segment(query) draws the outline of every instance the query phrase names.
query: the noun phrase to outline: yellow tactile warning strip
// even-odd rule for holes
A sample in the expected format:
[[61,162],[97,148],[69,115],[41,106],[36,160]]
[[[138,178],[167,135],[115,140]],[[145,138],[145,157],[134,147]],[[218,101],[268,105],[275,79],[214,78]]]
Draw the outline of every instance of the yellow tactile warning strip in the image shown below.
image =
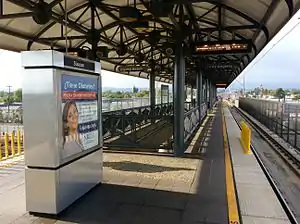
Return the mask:
[[239,212],[238,209],[237,200],[234,181],[233,176],[233,172],[230,155],[229,148],[227,132],[226,124],[224,115],[223,110],[223,104],[221,110],[222,122],[223,136],[224,144],[225,158],[226,178],[226,190],[228,209],[228,214],[229,224],[239,224],[240,222]]

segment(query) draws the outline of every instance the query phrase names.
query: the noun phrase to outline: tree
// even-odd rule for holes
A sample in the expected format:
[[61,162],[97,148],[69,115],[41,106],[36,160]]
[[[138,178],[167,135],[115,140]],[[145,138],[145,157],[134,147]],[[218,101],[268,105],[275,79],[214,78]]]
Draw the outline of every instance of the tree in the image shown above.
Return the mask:
[[19,90],[14,91],[14,95],[13,95],[15,103],[16,102],[22,102],[22,89],[17,89]]
[[293,99],[293,100],[298,101],[300,100],[300,94],[297,94]]
[[133,93],[138,93],[139,90],[137,90],[139,89],[134,86],[133,87]]
[[141,91],[136,94],[136,97],[148,97],[149,95],[149,91],[145,90]]
[[275,95],[279,100],[285,97],[285,92],[282,88],[278,88],[275,93]]

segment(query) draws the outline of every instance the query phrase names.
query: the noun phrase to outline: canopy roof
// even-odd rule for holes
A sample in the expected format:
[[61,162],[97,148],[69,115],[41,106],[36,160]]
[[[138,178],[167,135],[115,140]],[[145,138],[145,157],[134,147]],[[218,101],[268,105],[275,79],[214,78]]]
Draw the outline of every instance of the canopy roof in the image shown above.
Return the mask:
[[[150,10],[149,0],[93,0],[94,4],[87,0],[44,0],[44,2],[49,3],[52,8],[51,20],[42,25],[37,24],[32,17],[38,0],[0,0],[2,7],[0,11],[0,48],[16,51],[44,49],[51,47],[76,47],[91,46],[86,40],[93,25],[100,33],[100,40],[97,46],[107,46],[109,51],[108,57],[101,57],[102,69],[144,78],[149,78],[149,70],[134,72],[120,72],[119,67],[132,65],[137,66],[147,67],[151,58],[155,61],[155,65],[160,65],[157,70],[156,79],[163,82],[172,82],[172,73],[174,55],[166,53],[167,46],[173,43],[177,35],[184,33],[190,41],[200,40],[251,40],[251,52],[247,54],[235,55],[209,56],[198,58],[186,57],[187,77],[187,83],[193,86],[195,78],[194,71],[199,67],[199,61],[218,63],[234,63],[239,65],[232,69],[222,69],[210,68],[204,74],[215,83],[222,82],[231,83],[300,7],[300,0],[225,0],[221,1],[215,0],[202,1],[198,0],[177,0],[161,1],[173,3],[173,7],[167,17],[158,17]],[[133,27],[131,23],[120,20],[119,12],[121,6],[126,6],[128,3],[135,6],[149,23],[149,27],[159,31],[159,37],[157,42],[153,44],[150,32],[140,32]],[[127,47],[127,53],[121,56],[115,51],[124,43]],[[145,60],[138,64],[134,57],[139,53],[143,53]],[[180,22],[185,25],[185,29],[177,26]],[[174,32],[180,28],[180,32]],[[159,4],[163,7],[163,3]]]

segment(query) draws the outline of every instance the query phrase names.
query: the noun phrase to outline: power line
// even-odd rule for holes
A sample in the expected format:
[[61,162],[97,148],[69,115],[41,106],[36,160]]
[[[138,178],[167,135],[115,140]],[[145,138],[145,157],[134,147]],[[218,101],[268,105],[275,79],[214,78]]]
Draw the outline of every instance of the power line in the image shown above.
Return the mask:
[[[300,21],[297,22],[299,23],[297,23],[284,35],[271,47],[258,59],[254,62],[253,61],[253,65],[252,63],[248,66],[252,66],[251,67],[247,69],[243,75],[245,76],[247,72],[249,72],[253,67],[255,65],[263,59],[266,55],[271,50],[278,44],[289,34],[300,24]],[[298,19],[299,21],[299,18]]]
[[10,110],[11,96],[11,87],[13,86],[9,85],[7,86],[8,88],[8,97],[7,101],[8,113],[8,119],[10,119]]

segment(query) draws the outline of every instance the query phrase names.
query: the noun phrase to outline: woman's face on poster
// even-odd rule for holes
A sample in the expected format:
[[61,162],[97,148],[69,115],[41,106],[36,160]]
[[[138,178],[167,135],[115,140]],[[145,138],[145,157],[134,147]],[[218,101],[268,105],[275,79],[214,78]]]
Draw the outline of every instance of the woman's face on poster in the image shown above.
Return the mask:
[[69,129],[73,131],[77,130],[78,124],[78,112],[76,106],[72,104],[69,108],[68,112],[67,121],[67,122]]

